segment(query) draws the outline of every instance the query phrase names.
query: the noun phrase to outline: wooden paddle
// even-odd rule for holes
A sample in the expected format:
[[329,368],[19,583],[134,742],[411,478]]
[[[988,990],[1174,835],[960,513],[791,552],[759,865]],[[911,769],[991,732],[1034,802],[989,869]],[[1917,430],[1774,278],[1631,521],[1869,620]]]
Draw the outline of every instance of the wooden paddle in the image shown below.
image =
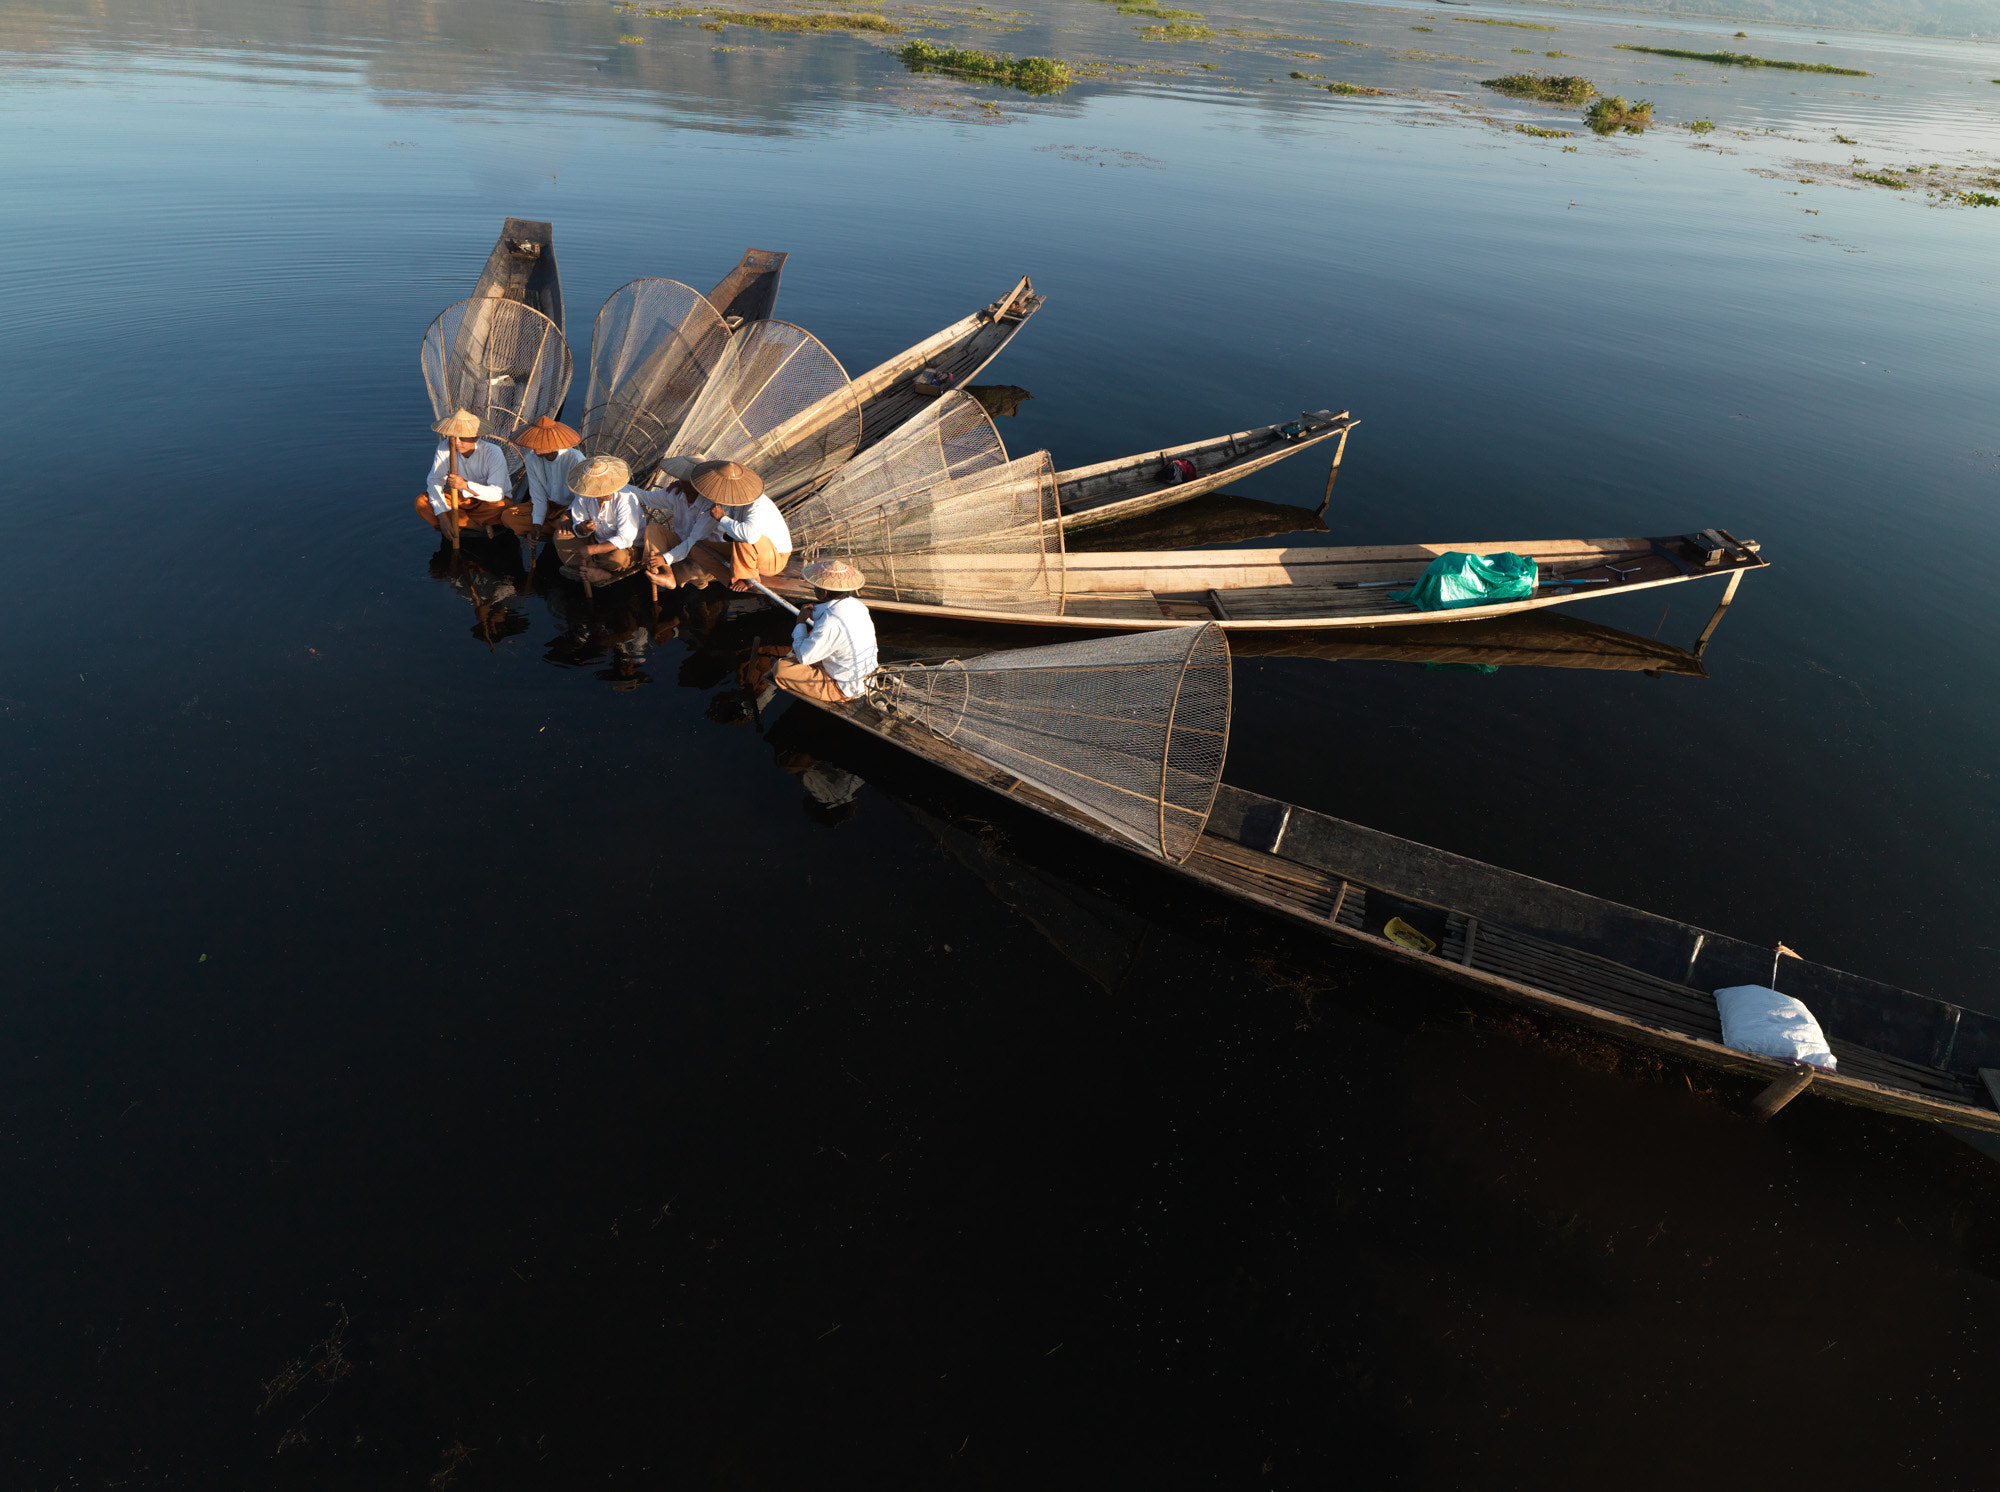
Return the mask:
[[[460,530],[456,514],[458,494],[454,487],[447,485],[446,490],[447,509],[441,517],[444,522],[449,524],[447,532],[454,550],[460,549]],[[459,476],[457,455],[454,437],[446,435],[449,463],[449,477],[455,480]]]

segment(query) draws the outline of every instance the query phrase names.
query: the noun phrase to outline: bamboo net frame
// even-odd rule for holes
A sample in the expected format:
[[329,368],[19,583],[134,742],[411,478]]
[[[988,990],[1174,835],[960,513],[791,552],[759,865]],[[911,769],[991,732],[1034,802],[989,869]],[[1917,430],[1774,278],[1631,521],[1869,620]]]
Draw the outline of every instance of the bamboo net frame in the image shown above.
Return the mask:
[[1232,697],[1230,654],[1224,629],[1213,624],[996,653],[965,661],[883,666],[871,681],[871,699],[1087,815],[1109,831],[1168,861],[1183,863],[1195,849],[1211,812],[1226,757]]
[[509,443],[527,425],[560,409],[573,377],[571,355],[559,329],[547,318],[521,302],[474,296],[445,309],[427,330],[420,349],[420,364],[435,417],[441,419],[462,407],[481,418],[489,434]]
[[742,327],[732,337],[665,454],[698,460],[732,460],[757,472],[774,500],[825,477],[852,457],[860,441],[859,402],[842,395],[850,383],[839,361],[811,333],[791,323],[766,319]]
[[588,403],[580,429],[582,448],[587,455],[616,456],[641,475],[654,466],[668,450],[722,360],[731,335],[727,323],[703,295],[680,282],[660,277],[632,281],[608,297],[593,326],[590,354]]

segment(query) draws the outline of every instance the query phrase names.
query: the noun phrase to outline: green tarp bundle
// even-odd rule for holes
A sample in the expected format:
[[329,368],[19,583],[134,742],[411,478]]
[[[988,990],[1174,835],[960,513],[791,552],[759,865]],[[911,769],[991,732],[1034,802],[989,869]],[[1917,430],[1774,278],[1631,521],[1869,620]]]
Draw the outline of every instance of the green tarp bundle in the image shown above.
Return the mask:
[[1499,603],[1533,598],[1537,585],[1537,568],[1533,559],[1508,551],[1485,556],[1449,551],[1432,561],[1411,591],[1392,595],[1392,600],[1412,602],[1422,612]]

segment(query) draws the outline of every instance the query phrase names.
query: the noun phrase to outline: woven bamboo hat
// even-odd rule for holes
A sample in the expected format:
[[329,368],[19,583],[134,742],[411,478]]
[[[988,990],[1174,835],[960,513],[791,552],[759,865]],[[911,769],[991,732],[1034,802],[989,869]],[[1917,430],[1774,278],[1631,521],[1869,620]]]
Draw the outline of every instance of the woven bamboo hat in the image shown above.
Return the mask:
[[597,456],[589,459],[572,468],[567,477],[567,485],[575,495],[593,498],[603,498],[612,495],[631,480],[631,471],[626,462],[614,457]]
[[850,592],[860,590],[867,584],[866,575],[845,559],[831,558],[808,563],[803,569],[803,577],[810,586],[830,591]]
[[699,495],[720,506],[735,507],[751,504],[764,493],[763,484],[758,474],[746,467],[732,461],[709,461],[696,466],[688,478],[688,483]]
[[575,430],[545,415],[515,437],[514,444],[542,455],[574,447],[580,444],[580,437]]
[[481,420],[468,410],[460,409],[452,414],[434,423],[431,429],[443,436],[461,438],[475,438],[485,433]]

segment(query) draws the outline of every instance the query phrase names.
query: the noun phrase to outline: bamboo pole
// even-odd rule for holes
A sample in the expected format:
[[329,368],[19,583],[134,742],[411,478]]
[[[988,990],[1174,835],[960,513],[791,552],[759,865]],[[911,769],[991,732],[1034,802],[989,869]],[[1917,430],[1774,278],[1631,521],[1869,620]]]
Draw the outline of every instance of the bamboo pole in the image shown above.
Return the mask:
[[1328,478],[1322,503],[1318,511],[1318,516],[1324,519],[1329,507],[1334,484],[1344,453],[1344,449],[1351,426],[1341,431],[1329,470]]
[[[457,493],[455,488],[447,484],[445,494],[447,506],[441,520],[448,524],[447,534],[455,551],[460,549],[460,530],[456,515]],[[446,435],[449,464],[449,475],[453,480],[459,477],[455,437]]]
[[1692,652],[1697,659],[1701,657],[1733,600],[1745,570],[1739,569],[1731,574],[1720,602],[1692,648]]

